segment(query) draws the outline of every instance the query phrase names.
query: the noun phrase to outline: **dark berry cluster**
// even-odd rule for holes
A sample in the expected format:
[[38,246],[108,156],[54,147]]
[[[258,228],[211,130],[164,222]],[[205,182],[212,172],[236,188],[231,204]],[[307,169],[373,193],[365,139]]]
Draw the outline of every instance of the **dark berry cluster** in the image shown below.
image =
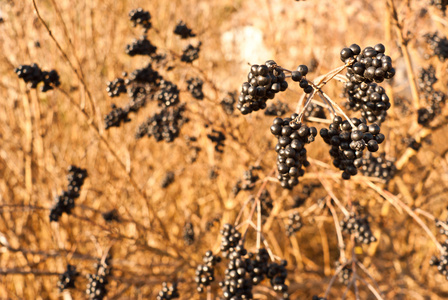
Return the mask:
[[75,287],[75,281],[76,277],[80,274],[76,271],[76,267],[72,265],[68,264],[67,263],[67,268],[65,272],[63,274],[59,275],[59,280],[57,284],[58,287],[60,292],[61,292],[66,289],[73,288]]
[[41,91],[45,92],[59,86],[60,84],[59,77],[58,73],[54,70],[48,71],[42,71],[38,65],[34,63],[35,64],[29,65],[21,65],[14,70],[18,77],[22,79],[27,83],[31,83],[31,88],[36,88],[39,83],[43,82],[44,85],[41,87]]
[[448,281],[448,240],[447,240],[442,244],[442,248],[441,255],[440,257],[433,256],[429,262],[431,266],[436,266],[439,272],[439,273],[443,275]]
[[386,159],[386,155],[383,151],[378,157],[375,157],[371,154],[368,155],[368,157],[362,160],[362,165],[360,169],[362,174],[366,176],[370,176],[380,178],[387,182],[392,179],[395,175],[396,171],[397,170],[393,161]]
[[212,129],[212,133],[208,134],[207,133],[207,138],[214,143],[215,143],[215,148],[214,146],[215,151],[222,153],[223,152],[224,142],[226,139],[226,138],[223,132]]
[[140,125],[137,131],[136,136],[137,139],[144,137],[145,135],[149,137],[153,136],[157,142],[164,140],[167,142],[172,142],[179,135],[180,129],[184,123],[188,122],[188,119],[184,116],[185,106],[181,105],[173,108],[167,107],[163,109],[159,112],[148,118],[145,122]]
[[392,78],[395,74],[395,70],[392,66],[392,61],[390,57],[384,54],[385,52],[385,46],[381,44],[378,44],[373,47],[365,47],[362,51],[359,45],[353,44],[349,47],[341,49],[341,59],[344,63],[349,64],[347,67],[347,78],[354,83],[360,83],[362,82],[369,83],[374,81],[379,83],[386,79]]
[[448,0],[431,0],[430,3],[430,5],[434,6],[438,9],[442,11],[444,15],[445,15],[448,4]]
[[280,101],[276,101],[276,103],[272,103],[268,106],[267,107],[264,113],[265,115],[270,116],[275,116],[279,117],[283,115],[287,112],[289,111],[289,107],[287,104]]
[[221,261],[221,257],[213,255],[212,251],[207,251],[203,258],[203,264],[197,266],[195,275],[195,281],[197,284],[197,290],[200,294],[204,291],[205,287],[209,286],[215,279],[214,270],[215,265]]
[[433,52],[434,53],[430,56],[437,56],[441,62],[445,61],[448,57],[448,39],[445,37],[441,38],[438,34],[438,32],[436,32],[432,34],[429,33],[424,35],[426,41]]
[[353,213],[349,216],[344,218],[340,223],[343,232],[349,233],[354,235],[356,242],[365,244],[369,244],[376,241],[376,239],[373,235],[371,231],[367,217],[360,217]]
[[226,114],[229,115],[233,115],[235,106],[236,98],[236,93],[234,92],[230,92],[220,101],[221,106]]
[[111,106],[112,110],[104,117],[105,127],[106,130],[112,127],[120,127],[122,123],[126,123],[131,121],[129,117],[128,118],[129,112],[130,112],[128,107],[123,108],[119,107],[118,108],[115,104],[111,104]]
[[68,169],[69,173],[67,177],[68,181],[68,186],[67,190],[62,192],[62,194],[56,197],[56,204],[51,208],[50,215],[50,221],[58,221],[61,215],[64,213],[70,214],[72,209],[74,208],[74,202],[80,195],[80,190],[82,186],[87,175],[87,170],[71,165]]
[[298,116],[297,114],[293,114],[290,118],[278,118],[274,119],[273,124],[270,128],[272,134],[276,135],[278,142],[275,149],[278,154],[277,158],[278,178],[283,188],[291,189],[299,183],[298,177],[305,175],[302,166],[308,167],[309,163],[307,160],[305,145],[314,141],[317,131],[315,127],[308,127],[307,125],[300,123],[296,123],[295,120]]
[[[342,269],[338,274],[338,278],[339,282],[345,285],[347,285],[349,284],[352,273],[353,272],[351,268],[349,268],[349,265],[345,265]],[[336,268],[338,268],[342,265],[341,264],[340,262],[336,262]]]
[[230,253],[235,252],[240,252],[245,251],[244,247],[241,245],[239,243],[242,237],[240,232],[237,231],[232,225],[227,223],[223,227],[223,228],[220,232],[222,236],[220,249],[223,257],[228,258]]
[[296,71],[292,71],[291,75],[291,79],[296,82],[299,82],[299,85],[304,91],[307,95],[313,91],[313,88],[305,77],[307,75],[308,71],[308,67],[305,65],[301,65],[299,66],[298,66]]
[[202,44],[200,41],[196,47],[190,44],[185,47],[181,56],[181,61],[188,63],[192,63],[195,60],[199,58],[199,54],[201,45]]
[[146,67],[139,69],[134,70],[129,76],[129,78],[126,82],[126,84],[137,83],[144,84],[148,84],[153,86],[157,86],[159,85],[159,81],[162,79],[158,72],[154,70],[151,63],[149,63]]
[[185,244],[187,245],[191,245],[193,244],[195,240],[195,236],[193,224],[190,222],[186,222],[183,228],[183,239]]
[[288,88],[288,84],[285,80],[285,74],[282,68],[277,65],[275,61],[269,60],[263,65],[252,65],[248,77],[248,81],[243,83],[241,92],[238,101],[237,107],[243,115],[245,115],[257,110],[266,108],[266,100],[274,98],[277,92],[284,91]]
[[419,72],[418,79],[418,86],[420,91],[425,92],[431,93],[434,89],[433,85],[439,80],[436,76],[436,72],[435,68],[431,65],[427,68],[421,68]]
[[160,81],[160,85],[159,87],[160,89],[157,95],[157,100],[163,105],[167,107],[175,105],[179,102],[179,90],[177,86],[171,82],[163,79]]
[[146,31],[152,27],[151,21],[151,16],[149,12],[142,9],[143,8],[137,8],[139,9],[134,9],[129,12],[129,18],[135,28],[138,25],[143,27]]
[[122,78],[117,78],[112,81],[108,82],[107,81],[107,86],[106,90],[110,98],[111,97],[118,97],[121,93],[125,93],[128,91],[127,90],[124,79]]
[[304,118],[307,119],[311,117],[325,119],[326,117],[324,109],[322,106],[311,102],[306,108],[304,112]]
[[226,270],[225,271],[225,276],[224,280],[220,282],[220,286],[222,290],[224,299],[252,299],[253,297],[252,291],[253,285],[251,280],[247,271],[248,265],[248,260],[243,256],[247,253],[242,253],[235,251],[229,254],[229,262]]
[[162,189],[166,188],[173,183],[175,179],[175,175],[174,172],[170,171],[169,171],[165,173],[165,175],[162,180],[160,185]]
[[199,78],[191,78],[187,80],[188,90],[194,98],[199,100],[203,100],[204,96],[202,89],[203,87],[203,81]]
[[358,84],[349,81],[345,86],[345,91],[348,97],[347,109],[348,108],[355,111],[361,110],[362,117],[371,123],[376,122],[380,123],[384,121],[387,114],[386,112],[391,106],[388,96],[387,96],[384,88],[374,83],[368,83],[362,82]]
[[302,223],[302,219],[299,213],[293,213],[288,216],[288,219],[286,225],[286,232],[288,236],[292,236],[293,235],[301,229],[303,225]]
[[146,36],[143,36],[139,39],[134,39],[131,44],[126,45],[125,53],[129,55],[129,56],[142,55],[147,55],[149,56],[155,53],[157,49],[157,47],[151,44],[151,43],[147,38]]
[[261,167],[259,166],[250,166],[248,170],[245,170],[243,174],[243,178],[238,180],[232,189],[232,192],[235,197],[241,190],[252,190],[254,189],[256,181],[260,178],[256,175],[255,175],[253,171],[261,169]]
[[156,298],[158,300],[166,300],[177,299],[180,297],[179,293],[177,289],[177,283],[173,283],[170,288],[166,282],[163,282],[162,287],[162,289],[158,294]]
[[385,137],[384,135],[380,133],[380,127],[376,124],[367,125],[365,119],[352,118],[351,121],[355,128],[346,120],[344,122],[341,117],[335,116],[332,124],[330,124],[329,129],[324,128],[320,130],[320,134],[326,143],[331,145],[330,154],[333,158],[333,165],[343,171],[342,176],[343,179],[347,179],[357,174],[357,168],[362,167],[362,162],[363,152],[366,147],[369,152],[375,152],[379,150],[379,145],[384,141]]
[[96,274],[88,274],[87,276],[88,282],[87,286],[86,293],[89,297],[89,299],[94,300],[102,300],[106,296],[107,292],[106,286],[108,283],[108,277],[110,273],[110,267],[106,258],[106,262],[96,264]]
[[176,26],[174,30],[174,34],[178,35],[183,39],[185,39],[190,37],[194,37],[197,35],[193,33],[192,34],[192,29],[188,28],[188,27],[185,22],[184,23],[181,19]]
[[274,263],[269,264],[266,276],[270,279],[271,286],[273,287],[274,291],[279,292],[277,293],[282,293],[282,300],[289,300],[288,287],[285,282],[287,277],[287,269],[286,271],[287,262],[286,260],[282,260],[280,264]]

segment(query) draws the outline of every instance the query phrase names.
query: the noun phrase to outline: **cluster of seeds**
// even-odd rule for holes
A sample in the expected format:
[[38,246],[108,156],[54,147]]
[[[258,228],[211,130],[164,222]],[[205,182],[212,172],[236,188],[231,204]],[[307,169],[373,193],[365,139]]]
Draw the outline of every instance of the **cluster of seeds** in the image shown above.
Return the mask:
[[302,219],[299,213],[293,213],[288,216],[288,220],[286,224],[286,233],[288,236],[292,236],[293,235],[301,229],[303,225],[302,220]]
[[215,265],[221,261],[221,257],[213,255],[212,251],[207,251],[203,258],[203,264],[197,266],[195,275],[195,280],[197,284],[197,290],[200,294],[204,291],[205,287],[209,286],[215,279],[214,270]]
[[60,292],[61,292],[66,289],[73,288],[75,288],[75,280],[78,275],[79,275],[77,271],[75,266],[68,264],[67,263],[67,268],[65,272],[63,274],[59,275],[59,280],[57,284],[58,287]]
[[380,178],[387,182],[392,179],[395,175],[397,169],[396,168],[394,162],[386,159],[386,155],[383,151],[378,157],[374,157],[373,155],[369,153],[368,157],[363,159],[360,170],[362,174],[366,176],[370,176]]
[[183,239],[185,244],[188,245],[188,246],[193,244],[195,240],[195,236],[193,224],[190,222],[186,222],[183,228]]
[[362,51],[359,45],[353,44],[351,46],[342,49],[340,55],[343,62],[350,65],[347,66],[347,73],[346,75],[349,80],[354,83],[359,83],[381,82],[385,79],[391,79],[395,74],[395,70],[392,66],[392,61],[390,57],[384,54],[385,52],[385,46],[381,44],[378,44],[373,47],[365,47]]
[[442,108],[445,104],[447,96],[442,92],[434,88],[434,85],[438,80],[436,76],[434,67],[431,65],[425,69],[421,69],[418,79],[419,89],[423,92],[425,99],[427,103],[427,107],[422,107],[417,111],[418,115],[418,123],[424,126],[428,126],[431,121],[438,115],[442,112]]
[[251,112],[266,108],[266,100],[274,98],[277,92],[284,91],[288,88],[288,84],[285,80],[285,74],[282,68],[277,65],[275,61],[269,60],[263,65],[252,65],[248,77],[248,81],[243,83],[241,92],[238,100],[237,107],[241,112],[244,115],[251,113]]
[[36,88],[39,83],[43,82],[45,84],[41,88],[41,92],[45,92],[59,86],[60,84],[59,77],[58,73],[54,70],[48,71],[42,71],[38,65],[34,63],[35,64],[29,65],[21,65],[14,70],[18,77],[22,79],[27,83],[31,83],[31,88]]
[[192,34],[192,29],[188,28],[188,27],[185,22],[184,23],[181,19],[176,26],[174,30],[174,34],[178,35],[183,39],[185,39],[190,37],[194,37],[197,35],[193,33]]
[[384,121],[387,114],[386,112],[391,106],[387,95],[384,88],[374,83],[368,83],[362,82],[358,84],[349,81],[345,86],[345,91],[348,97],[347,108],[356,111],[361,110],[362,117],[371,123],[376,122],[380,123]]
[[365,244],[369,244],[376,241],[376,239],[373,235],[371,231],[367,217],[358,217],[355,213],[351,213],[350,216],[345,217],[340,223],[343,232],[349,233],[354,235],[356,242]]
[[106,296],[107,292],[106,286],[108,283],[108,276],[110,273],[110,268],[106,258],[106,262],[102,263],[96,264],[96,274],[88,274],[87,276],[88,282],[87,286],[86,293],[89,297],[89,299],[94,300],[102,300]]
[[433,52],[431,56],[436,56],[438,57],[440,61],[444,62],[448,57],[448,39],[445,37],[441,38],[438,34],[438,32],[436,32],[432,34],[429,33],[424,35],[424,37],[429,46]]
[[199,56],[200,48],[202,44],[200,41],[196,47],[190,44],[185,47],[181,56],[181,60],[182,62],[191,63],[195,60],[199,58]]
[[132,22],[134,27],[139,26],[143,27],[145,31],[145,32],[152,27],[152,25],[150,21],[151,20],[151,16],[149,12],[142,9],[143,8],[137,8],[139,9],[134,9],[130,11],[129,16],[130,21]]
[[74,202],[80,195],[80,190],[82,186],[87,175],[87,171],[72,165],[68,169],[69,173],[67,177],[68,181],[68,186],[67,190],[62,192],[62,194],[56,197],[56,204],[51,208],[50,215],[50,221],[54,221],[57,222],[63,213],[70,214],[72,209],[74,208]]
[[224,142],[226,139],[226,138],[223,132],[212,129],[212,133],[208,134],[207,133],[207,138],[215,144],[214,150],[222,154],[224,146]]
[[278,118],[274,119],[273,124],[270,128],[272,134],[276,135],[278,142],[275,149],[278,154],[277,158],[278,178],[283,188],[291,189],[299,183],[298,177],[305,175],[302,166],[308,167],[309,163],[307,160],[305,145],[314,141],[317,131],[315,127],[309,127],[306,125],[301,123],[297,123],[294,121],[298,116],[297,114],[293,114],[290,118]]
[[170,288],[166,282],[163,282],[162,287],[162,289],[158,294],[156,298],[158,300],[166,300],[177,299],[180,297],[179,293],[177,289],[177,283],[173,283]]
[[[349,265],[345,265],[342,270],[338,273],[338,278],[339,282],[345,285],[347,285],[349,284],[352,273],[353,272],[351,268],[349,268]],[[338,268],[342,265],[341,264],[340,262],[336,262],[336,268]]]
[[160,89],[157,95],[157,99],[159,103],[167,107],[176,105],[179,101],[179,90],[177,86],[173,83],[169,81],[161,79],[159,87]]
[[443,275],[448,281],[448,240],[447,240],[442,244],[442,248],[441,255],[440,257],[433,256],[429,262],[431,266],[433,266],[437,267],[439,273]]
[[269,105],[267,107],[264,113],[265,115],[270,116],[275,116],[279,117],[283,115],[290,110],[288,105],[287,104],[280,101],[276,101],[276,103],[272,103]]
[[202,89],[203,87],[203,81],[199,78],[191,78],[187,80],[188,90],[194,98],[199,100],[203,100],[204,96]]
[[146,36],[143,36],[139,39],[134,39],[131,44],[127,44],[125,51],[129,56],[142,55],[148,55],[148,56],[152,55],[156,52],[157,48],[156,46],[152,45],[150,41],[148,40]]
[[188,120],[184,115],[185,107],[186,106],[182,105],[173,108],[167,107],[163,109],[159,112],[150,117],[143,123],[139,127],[135,136],[138,140],[139,139],[145,136],[151,137],[152,135],[156,140],[158,142],[164,140],[167,142],[172,142],[179,135],[180,129]]
[[324,109],[322,106],[311,102],[306,108],[304,112],[304,118],[307,119],[311,117],[325,119],[326,117]]
[[329,129],[325,128],[321,129],[320,134],[326,143],[331,145],[330,154],[333,158],[333,165],[343,171],[342,178],[348,180],[352,176],[357,174],[357,169],[362,166],[363,151],[366,147],[368,151],[373,152],[378,151],[380,145],[386,137],[380,133],[380,127],[376,124],[367,125],[365,119],[352,118],[351,121],[355,127],[353,128],[351,124],[347,120],[343,121],[341,117],[335,116],[332,124],[330,124]]

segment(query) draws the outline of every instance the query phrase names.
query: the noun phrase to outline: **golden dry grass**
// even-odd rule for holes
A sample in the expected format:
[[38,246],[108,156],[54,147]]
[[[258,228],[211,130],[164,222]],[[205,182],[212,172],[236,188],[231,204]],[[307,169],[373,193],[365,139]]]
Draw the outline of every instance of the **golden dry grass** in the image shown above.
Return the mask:
[[[354,42],[364,46],[383,42],[397,69],[395,80],[385,85],[391,98],[396,101],[382,129],[387,137],[381,149],[391,158],[399,159],[410,153],[396,177],[387,186],[375,180],[376,192],[360,174],[348,183],[342,181],[338,170],[320,165],[319,161],[331,164],[327,145],[320,139],[308,147],[308,156],[314,159],[300,185],[292,191],[283,191],[276,181],[266,185],[274,201],[274,209],[262,230],[274,254],[288,260],[291,299],[311,299],[312,295],[323,295],[334,272],[339,255],[333,219],[326,209],[316,209],[304,218],[305,225],[297,236],[289,239],[284,232],[284,218],[305,184],[317,184],[322,177],[344,206],[350,201],[358,201],[371,214],[371,225],[379,242],[363,248],[357,259],[363,262],[387,299],[446,299],[448,295],[446,280],[427,262],[438,250],[421,227],[404,211],[399,211],[378,193],[384,188],[413,208],[419,208],[437,217],[446,217],[448,178],[447,108],[435,122],[438,128],[430,130],[418,154],[407,150],[403,139],[409,135],[417,136],[422,129],[416,123],[416,112],[411,103],[411,92],[404,60],[385,1],[269,1],[265,0],[243,1],[162,1],[36,1],[43,19],[86,85],[79,80],[36,15],[31,1],[0,1],[1,16],[5,19],[0,25],[0,138],[0,299],[30,299],[85,298],[86,274],[93,272],[93,263],[111,247],[113,272],[108,287],[107,299],[155,299],[164,281],[178,281],[181,299],[206,299],[195,292],[194,271],[206,250],[219,250],[219,228],[226,222],[233,223],[245,201],[258,190],[275,165],[274,137],[268,132],[272,119],[259,112],[245,117],[236,112],[234,116],[227,116],[218,104],[228,91],[238,90],[248,71],[247,63],[261,63],[270,58],[290,70],[300,64],[315,65],[310,77],[314,78],[341,65],[339,54],[341,48]],[[172,143],[156,142],[150,138],[134,140],[136,127],[159,108],[151,102],[119,128],[104,130],[103,118],[110,110],[110,104],[125,105],[126,97],[110,100],[105,90],[106,82],[146,64],[145,57],[129,57],[124,52],[125,45],[142,32],[132,27],[127,17],[129,10],[141,7],[151,12],[153,27],[147,36],[160,50],[169,49],[179,54],[185,43],[171,32],[181,18],[199,35],[192,41],[202,41],[200,58],[191,65],[180,64],[171,72],[161,72],[181,88],[181,101],[187,103],[189,122],[182,128],[180,137]],[[436,58],[425,60],[422,55],[429,51],[422,37],[424,33],[437,31],[448,36],[446,17],[432,7],[423,15],[426,1],[396,1],[400,19],[404,19],[404,33],[410,38],[409,49],[415,71],[432,63],[436,66],[439,82],[437,88],[447,93],[447,65]],[[48,215],[54,199],[66,186],[67,167],[72,164],[86,168],[88,176],[72,215],[64,215],[59,222],[50,223]],[[61,88],[44,93],[29,88],[14,72],[14,67],[35,62],[44,69],[57,69],[61,78]],[[230,42],[222,37],[227,32],[238,39],[244,27],[261,31],[265,49],[241,56],[241,40]],[[260,178],[255,189],[232,196],[232,187],[247,168],[259,163],[263,170],[255,171]],[[75,288],[61,295],[56,288],[59,273],[64,272],[67,263],[75,265],[81,274]],[[205,100],[197,101],[187,93],[185,80],[192,76],[205,78]],[[291,84],[290,90],[276,97],[294,110],[301,90]],[[226,134],[224,153],[218,153],[207,136],[214,129]],[[315,190],[299,211],[303,213],[328,194],[321,186]],[[184,244],[182,230],[186,221],[194,224],[196,239],[191,247]],[[267,283],[254,289],[256,299],[276,299]],[[340,104],[342,84],[330,82],[324,90]],[[113,209],[118,211],[122,222],[106,223],[100,214]],[[342,299],[346,287],[335,282],[328,299]],[[168,170],[175,172],[175,182],[165,190],[159,185]],[[376,299],[365,284],[359,281],[360,299]],[[254,251],[256,235],[252,229],[248,235],[247,248]],[[207,232],[206,223],[216,217],[220,217],[220,223]],[[422,217],[432,232],[437,232],[432,220]],[[218,297],[220,290],[216,283],[209,297]],[[191,163],[194,147],[201,149],[195,162]],[[209,171],[214,168],[218,174],[216,179],[209,178]],[[196,137],[198,141],[187,143],[185,136]],[[346,297],[355,300],[353,287]],[[401,103],[409,108],[404,114]]]

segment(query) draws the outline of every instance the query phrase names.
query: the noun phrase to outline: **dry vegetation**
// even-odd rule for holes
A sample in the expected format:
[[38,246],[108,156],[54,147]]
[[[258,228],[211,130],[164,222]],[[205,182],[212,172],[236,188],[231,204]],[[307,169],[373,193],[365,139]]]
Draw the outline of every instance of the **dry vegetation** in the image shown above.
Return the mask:
[[[61,52],[36,14],[32,1],[0,1],[2,22],[0,26],[0,138],[0,299],[85,299],[86,275],[94,271],[94,262],[110,253],[112,270],[106,299],[155,299],[164,282],[179,282],[180,299],[217,299],[221,293],[218,284],[226,265],[220,265],[213,288],[199,296],[193,274],[207,249],[218,253],[220,240],[219,230],[225,222],[234,223],[240,210],[244,209],[242,220],[249,216],[253,201],[243,209],[245,202],[264,188],[270,192],[274,207],[261,230],[275,256],[288,261],[288,282],[291,299],[311,299],[313,295],[323,296],[335,271],[340,252],[332,214],[323,206],[329,193],[346,207],[359,203],[370,216],[370,225],[378,242],[354,247],[347,234],[345,255],[349,258],[355,255],[368,271],[356,270],[361,277],[345,296],[346,287],[336,280],[327,299],[356,299],[377,299],[368,287],[381,291],[382,299],[448,299],[447,280],[428,264],[432,255],[440,256],[436,244],[424,227],[442,244],[445,239],[436,229],[434,217],[444,220],[447,216],[448,160],[447,107],[427,128],[417,124],[417,107],[426,105],[422,94],[419,104],[414,101],[400,33],[406,37],[414,74],[421,68],[434,64],[439,79],[436,88],[447,94],[447,64],[436,57],[424,58],[431,51],[422,35],[438,31],[441,36],[448,35],[447,18],[426,0],[394,1],[399,22],[397,27],[387,1],[278,1],[255,0],[251,1],[162,1],[36,1],[41,15],[61,47]],[[273,118],[260,111],[243,117],[237,110],[229,117],[219,104],[228,92],[238,91],[248,72],[249,65],[272,59],[287,69],[294,69],[300,64],[309,65],[312,79],[342,65],[338,55],[342,48],[353,43],[365,46],[384,43],[397,71],[395,79],[383,84],[393,104],[382,127],[386,140],[379,148],[400,167],[395,178],[388,183],[359,174],[344,182],[338,170],[332,166],[327,145],[319,138],[307,148],[311,164],[293,191],[282,190],[275,176],[275,137],[268,131]],[[172,72],[160,67],[160,74],[179,85],[181,102],[186,103],[189,122],[183,126],[179,137],[171,143],[157,142],[152,138],[134,139],[139,124],[160,108],[152,101],[137,113],[130,114],[131,122],[104,131],[104,118],[113,102],[122,107],[127,101],[126,95],[111,99],[106,93],[106,82],[147,64],[146,56],[128,57],[124,47],[142,32],[128,21],[129,10],[141,7],[151,12],[153,28],[148,31],[148,39],[162,51],[180,54],[187,42],[172,33],[178,19],[184,20],[197,35],[191,42],[203,41],[199,58],[191,64],[176,63]],[[87,169],[88,175],[71,215],[64,214],[58,222],[49,222],[49,212],[55,199],[67,186],[67,169],[71,164]],[[45,93],[29,88],[14,72],[14,67],[35,62],[44,69],[56,69],[60,75],[61,87]],[[232,195],[232,188],[245,171],[255,164],[262,168],[253,172],[260,177],[253,190]],[[60,293],[57,288],[58,275],[64,272],[68,263],[74,265],[80,273],[74,288]],[[302,90],[291,82],[289,89],[275,98],[289,105],[289,116],[297,106]],[[301,231],[289,238],[285,232],[285,223],[291,210],[300,212],[304,224]],[[203,79],[205,100],[193,99],[187,90],[186,79],[197,76]],[[342,82],[331,81],[324,89],[337,103],[342,104]],[[267,282],[254,288],[255,299],[278,299]],[[215,129],[226,136],[222,153],[215,150],[215,144],[207,137]],[[317,186],[301,207],[293,209],[294,199],[309,185]],[[183,236],[184,225],[190,221],[193,225],[195,236],[193,245],[186,245]],[[248,251],[256,248],[257,234],[250,228],[246,243]],[[120,222],[105,222],[101,213],[117,210]],[[168,170],[174,173],[174,182],[165,189],[160,186]],[[406,137],[422,142],[418,153],[407,146]],[[209,231],[206,224],[215,218],[220,219]],[[319,130],[327,124],[307,122]],[[343,218],[342,211],[334,204],[339,220]]]

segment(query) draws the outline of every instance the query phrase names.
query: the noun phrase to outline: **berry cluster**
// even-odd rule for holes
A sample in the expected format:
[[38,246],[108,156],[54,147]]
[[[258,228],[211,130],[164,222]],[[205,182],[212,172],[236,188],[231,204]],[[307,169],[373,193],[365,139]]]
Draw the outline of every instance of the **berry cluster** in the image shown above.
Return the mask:
[[380,123],[384,121],[387,114],[386,112],[391,106],[388,96],[387,96],[384,88],[374,83],[368,83],[362,82],[358,84],[349,81],[345,86],[345,91],[348,96],[347,108],[356,111],[361,110],[362,117],[371,123],[378,121]]
[[107,293],[106,285],[108,284],[108,278],[107,278],[110,273],[110,268],[106,258],[106,262],[102,263],[96,264],[96,274],[88,274],[87,276],[88,282],[87,286],[86,293],[89,297],[89,299],[94,300],[102,300]]
[[159,85],[160,90],[157,95],[157,99],[159,103],[167,107],[176,105],[179,101],[179,90],[177,86],[171,82],[163,79],[160,82],[160,87]]
[[199,78],[191,78],[187,80],[188,88],[188,90],[194,98],[199,100],[203,100],[204,96],[202,89],[203,87],[203,81]]
[[180,297],[179,293],[177,289],[177,285],[178,284],[174,283],[169,288],[166,282],[163,282],[162,287],[162,289],[158,294],[156,298],[158,300],[166,300],[177,299]]
[[143,8],[137,8],[139,9],[134,9],[130,11],[129,16],[130,21],[132,22],[134,27],[138,25],[143,27],[145,31],[145,32],[152,27],[152,25],[150,21],[151,20],[151,16],[149,12],[142,9]]
[[174,34],[178,35],[183,39],[185,39],[190,37],[194,37],[197,35],[191,32],[193,30],[187,27],[186,23],[181,20],[180,20],[176,26],[174,30]]
[[286,232],[288,236],[292,236],[293,235],[301,229],[303,225],[302,223],[302,219],[299,213],[293,213],[288,216],[288,220],[286,224]]
[[123,108],[119,107],[118,108],[115,104],[111,104],[112,111],[110,112],[104,117],[105,127],[106,130],[112,127],[120,127],[122,123],[126,123],[131,121],[129,117],[128,116],[130,111],[128,106]]
[[50,215],[50,222],[54,221],[57,222],[62,214],[65,213],[70,214],[72,209],[74,208],[74,202],[80,195],[80,190],[82,186],[87,175],[87,170],[71,165],[68,169],[69,173],[67,177],[68,181],[68,186],[67,191],[63,191],[62,194],[56,197],[56,204],[51,208]]
[[248,170],[244,171],[243,176],[243,180],[239,179],[233,188],[232,191],[235,197],[241,190],[253,190],[253,187],[254,189],[256,181],[260,178],[252,172],[257,169],[257,170],[262,168],[259,166],[250,166]]
[[248,82],[243,83],[241,92],[238,101],[237,107],[243,115],[245,115],[257,110],[266,108],[266,100],[274,98],[277,92],[284,91],[288,88],[288,84],[285,80],[285,74],[282,68],[277,65],[275,61],[269,60],[263,65],[252,65],[248,77]]
[[183,229],[183,239],[185,244],[188,245],[188,246],[193,244],[195,240],[195,236],[193,224],[190,222],[186,222]]
[[352,44],[351,46],[342,49],[340,55],[341,60],[348,65],[347,68],[347,77],[351,82],[359,84],[360,82],[369,83],[374,81],[378,83],[384,81],[382,80],[392,78],[395,74],[395,70],[392,66],[392,61],[390,57],[384,54],[385,52],[385,46],[381,44],[378,44],[373,47],[367,47],[362,50],[358,44]]
[[279,117],[283,115],[290,110],[287,104],[280,101],[275,102],[277,103],[272,103],[268,106],[267,107],[264,113],[265,115],[270,116],[275,116]]
[[165,173],[165,175],[162,180],[160,186],[164,189],[166,188],[173,183],[175,179],[175,175],[174,172],[170,171],[169,171]]
[[362,160],[362,164],[360,169],[362,174],[366,176],[370,176],[380,178],[387,182],[393,178],[397,170],[395,166],[393,161],[387,160],[385,156],[386,156],[384,152],[379,155],[379,157],[375,157],[371,154],[368,155],[368,157]]
[[308,127],[307,125],[300,123],[296,123],[295,120],[298,116],[297,114],[293,114],[290,118],[278,118],[274,119],[273,124],[270,128],[272,134],[276,135],[278,142],[275,149],[278,154],[277,158],[278,178],[283,188],[291,189],[299,183],[298,177],[305,175],[302,166],[308,167],[309,163],[307,160],[305,145],[314,141],[317,131],[315,127]]
[[107,86],[106,90],[108,94],[109,97],[114,98],[112,97],[117,97],[122,93],[126,93],[127,91],[126,85],[125,84],[125,80],[122,78],[117,78],[112,81],[108,82],[107,81]]
[[185,105],[181,105],[174,108],[170,108],[166,107],[159,112],[150,117],[143,123],[139,127],[135,136],[138,140],[139,139],[146,135],[149,137],[153,136],[157,142],[164,140],[167,142],[172,142],[179,135],[180,129],[184,123],[188,122],[188,118],[186,118],[183,114],[185,110]]
[[230,253],[234,252],[238,252],[245,251],[243,246],[238,244],[242,238],[241,233],[240,233],[230,224],[226,223],[223,227],[223,228],[220,232],[222,236],[220,249],[223,257],[228,258]]
[[369,223],[366,217],[360,217],[353,213],[351,213],[350,216],[344,218],[340,223],[343,232],[349,233],[354,235],[356,242],[365,244],[369,244],[376,241],[376,239],[373,235],[370,229]]
[[139,39],[134,39],[131,44],[126,45],[125,53],[129,55],[129,56],[142,55],[148,55],[148,56],[152,55],[156,52],[157,48],[156,46],[152,45],[150,41],[148,40],[146,36],[143,36]]
[[220,104],[224,111],[227,115],[233,115],[234,111],[235,104],[236,100],[236,93],[232,92],[233,93],[229,93],[221,100]]
[[326,117],[324,109],[322,106],[311,102],[306,108],[304,112],[304,118],[307,119],[311,117],[325,119]]
[[418,79],[418,86],[420,91],[424,92],[429,93],[433,92],[434,88],[433,85],[439,80],[436,76],[436,72],[435,68],[431,65],[427,68],[421,68],[419,72]]
[[261,193],[259,198],[261,211],[261,215],[266,217],[269,216],[270,213],[273,207],[273,202],[270,194],[268,190],[263,190],[263,192]]
[[188,63],[192,63],[195,60],[199,58],[199,54],[201,45],[202,44],[200,41],[196,47],[190,44],[186,46],[183,50],[182,56],[181,57],[181,61]]
[[273,287],[274,291],[281,293],[282,293],[282,300],[289,300],[288,287],[285,282],[285,281],[287,277],[287,269],[286,271],[287,262],[286,260],[282,260],[280,264],[274,263],[269,264],[266,276],[270,279],[271,286]]
[[291,79],[296,82],[299,82],[299,85],[304,91],[307,95],[313,91],[313,88],[305,77],[307,75],[308,71],[308,67],[305,65],[299,65],[296,71],[292,71],[291,75]]
[[446,240],[442,245],[442,252],[440,257],[438,258],[434,256],[431,258],[430,262],[429,262],[431,266],[436,266],[439,272],[439,273],[443,275],[448,281],[448,240]]
[[80,274],[76,271],[76,267],[72,265],[68,264],[67,265],[67,269],[63,274],[59,275],[59,280],[57,284],[58,287],[60,292],[61,292],[66,289],[73,288],[75,288],[75,281],[76,277]]
[[[339,282],[345,285],[348,285],[350,281],[351,276],[353,271],[352,270],[348,265],[345,265],[342,269],[338,274],[338,278]],[[336,268],[338,268],[342,265],[341,264],[340,262],[336,262]]]
[[367,125],[365,119],[352,118],[351,121],[354,127],[347,120],[343,121],[341,117],[335,116],[332,124],[330,124],[329,129],[325,128],[321,129],[320,134],[326,143],[331,145],[330,154],[333,158],[333,165],[343,171],[342,178],[348,180],[352,176],[357,174],[357,168],[361,168],[362,164],[363,151],[366,147],[368,151],[373,152],[378,151],[380,145],[386,137],[380,133],[380,127],[376,124]]
[[439,37],[438,32],[436,32],[432,34],[429,33],[424,35],[426,41],[433,52],[434,53],[430,56],[436,56],[440,59],[439,60],[443,62],[444,61],[448,58],[448,40],[446,37],[442,37],[444,38]]
[[42,82],[45,84],[41,87],[41,92],[45,92],[59,86],[60,84],[59,77],[58,73],[54,70],[48,71],[42,71],[38,65],[34,63],[35,64],[29,65],[21,65],[14,70],[18,77],[23,79],[27,83],[31,83],[31,88],[36,88],[39,83]]
[[223,152],[224,142],[226,139],[226,138],[223,132],[212,129],[212,133],[208,134],[207,133],[207,138],[215,144],[214,150],[220,153],[222,153]]
[[214,274],[214,269],[215,265],[221,261],[221,257],[213,255],[212,251],[207,251],[203,258],[203,265],[198,265],[196,269],[195,277],[195,281],[197,284],[197,290],[200,294],[203,292],[205,287],[209,286],[215,279]]

